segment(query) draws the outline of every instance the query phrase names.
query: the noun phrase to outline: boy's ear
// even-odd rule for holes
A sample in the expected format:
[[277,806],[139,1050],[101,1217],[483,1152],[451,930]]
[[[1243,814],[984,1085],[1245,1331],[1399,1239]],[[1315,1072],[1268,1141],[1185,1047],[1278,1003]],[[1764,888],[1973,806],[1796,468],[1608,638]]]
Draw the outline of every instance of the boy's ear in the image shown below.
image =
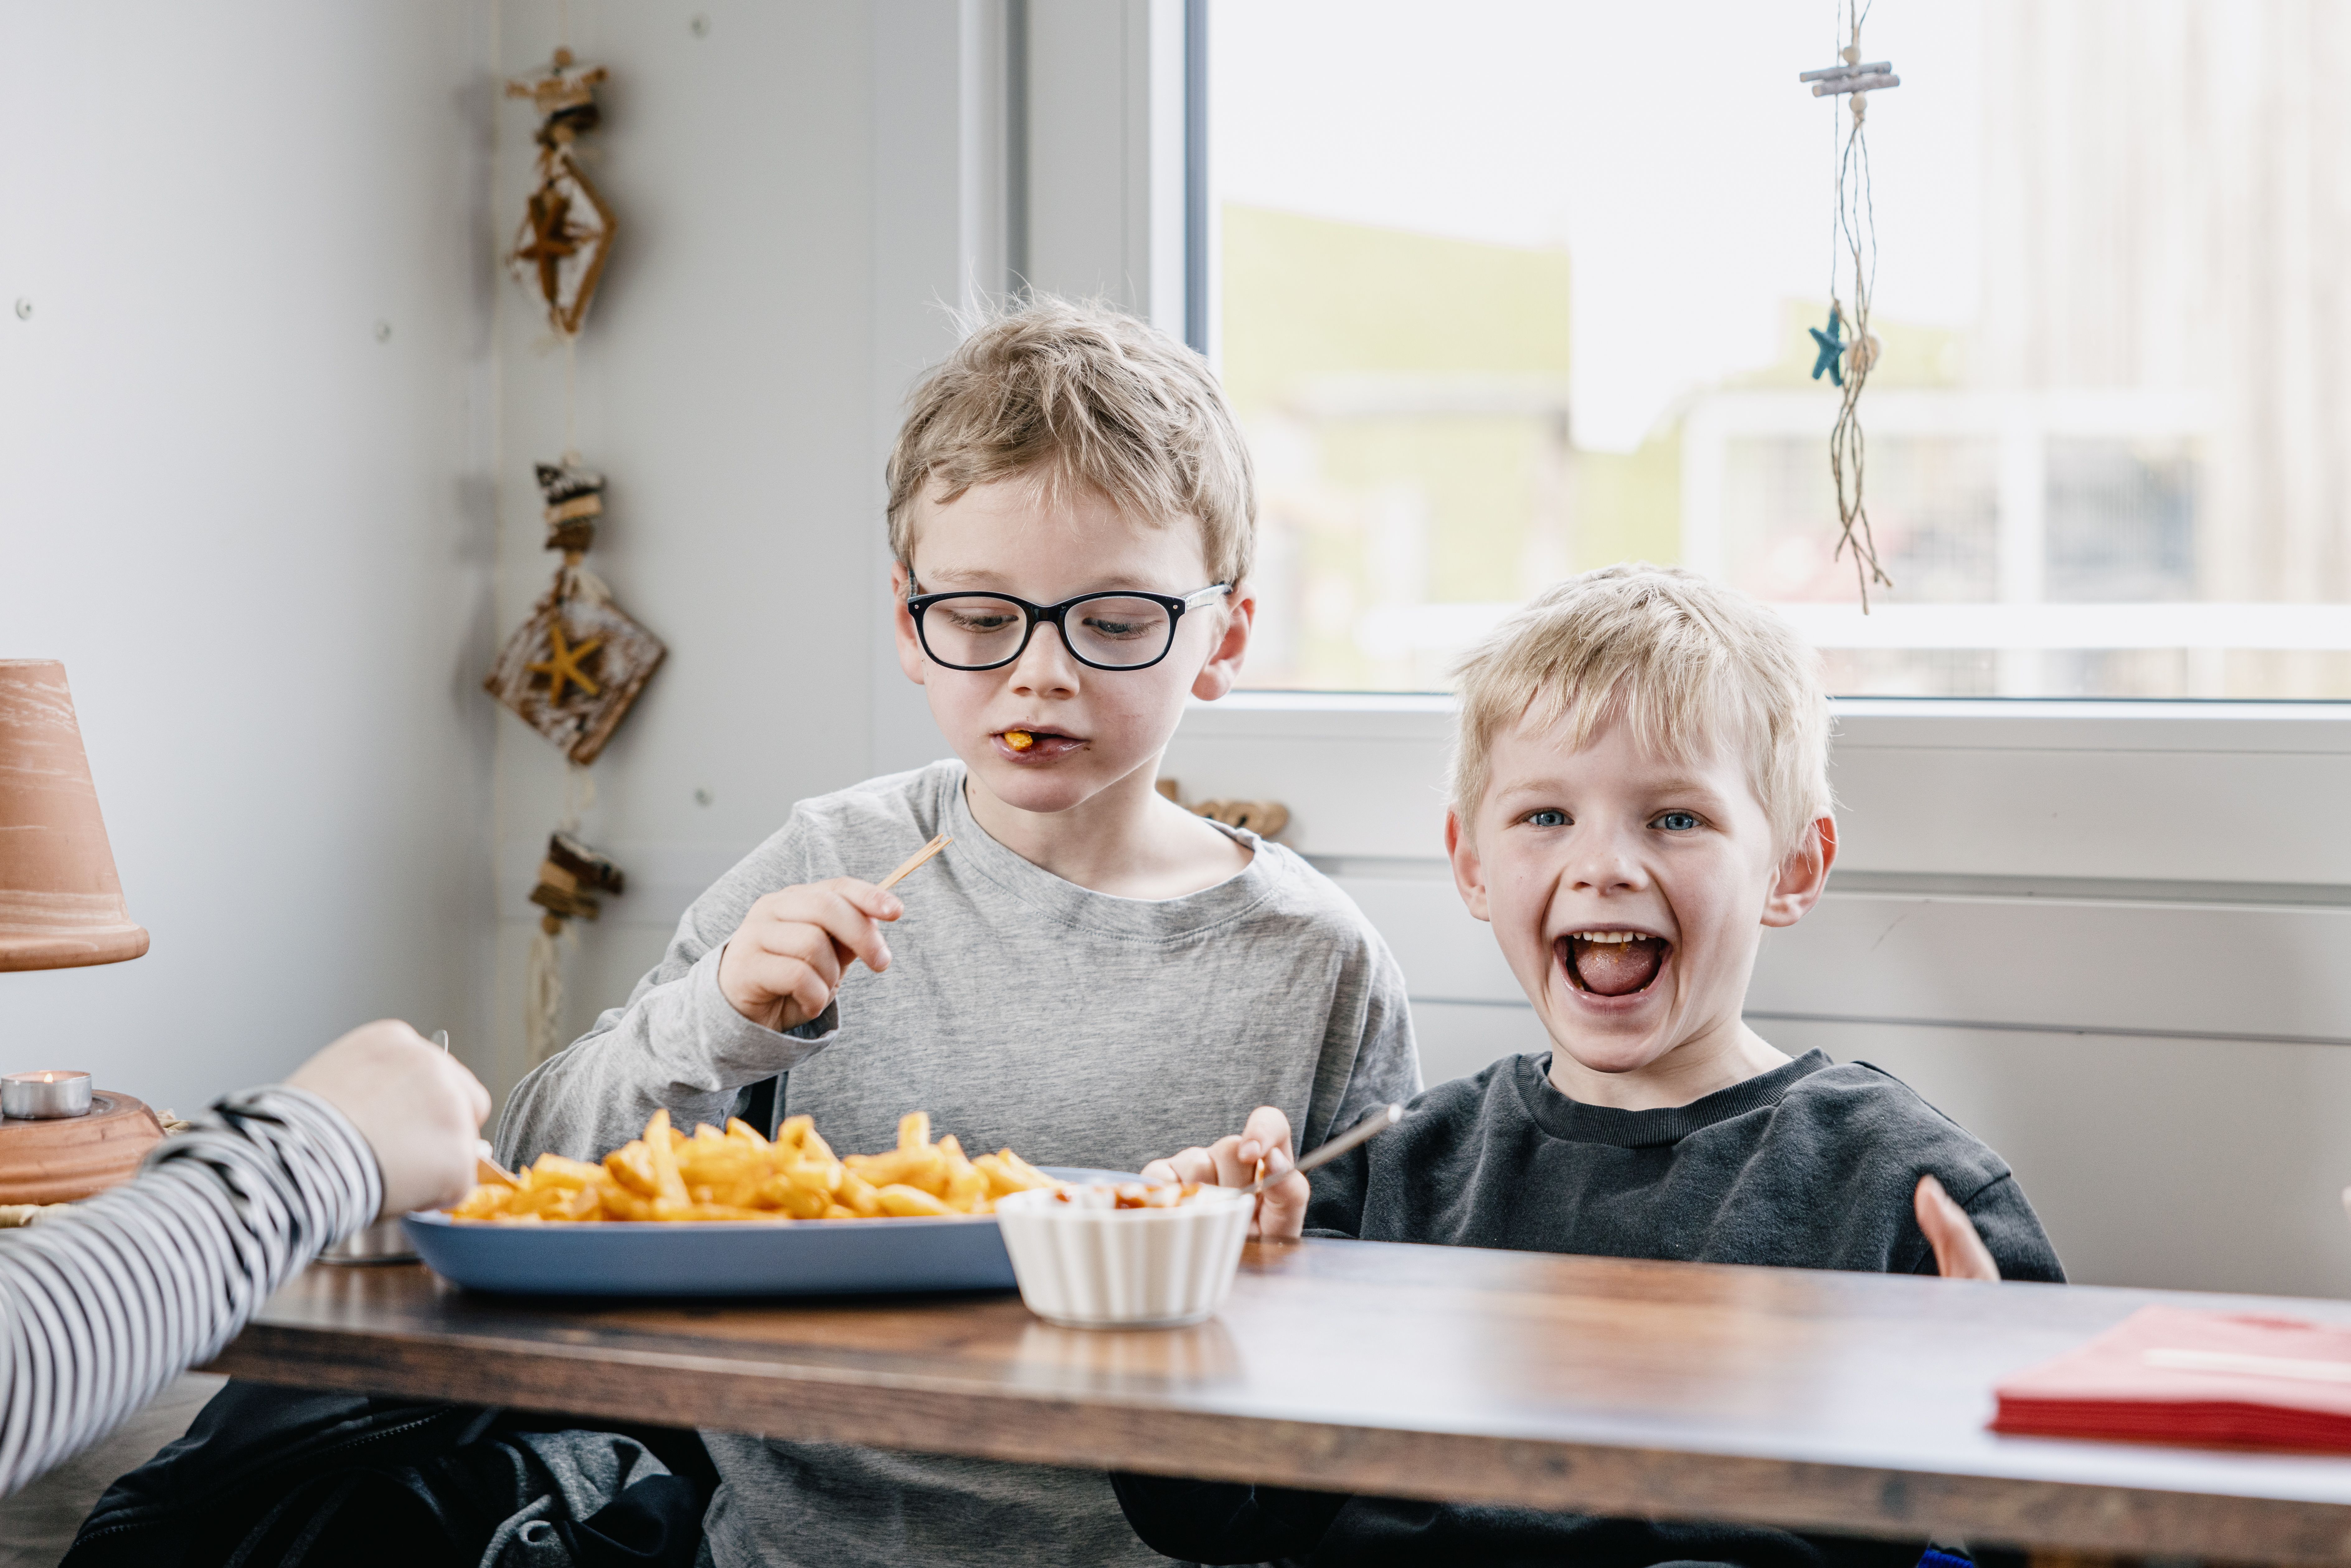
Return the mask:
[[1246,580],[1237,582],[1224,602],[1227,614],[1224,628],[1209,656],[1191,685],[1191,695],[1204,701],[1217,700],[1232,689],[1243,662],[1253,627],[1256,601],[1253,584]]
[[912,580],[909,567],[904,561],[893,561],[891,569],[890,585],[893,609],[893,627],[896,647],[902,668],[909,680],[917,685],[925,685],[928,664],[906,603]]
[[1469,913],[1479,920],[1490,922],[1489,907],[1481,859],[1458,812],[1449,807],[1446,815],[1445,841],[1458,889]]
[[1816,904],[1822,894],[1837,852],[1836,824],[1833,816],[1825,814],[1810,823],[1798,845],[1782,862],[1763,909],[1762,925],[1773,927],[1792,926]]

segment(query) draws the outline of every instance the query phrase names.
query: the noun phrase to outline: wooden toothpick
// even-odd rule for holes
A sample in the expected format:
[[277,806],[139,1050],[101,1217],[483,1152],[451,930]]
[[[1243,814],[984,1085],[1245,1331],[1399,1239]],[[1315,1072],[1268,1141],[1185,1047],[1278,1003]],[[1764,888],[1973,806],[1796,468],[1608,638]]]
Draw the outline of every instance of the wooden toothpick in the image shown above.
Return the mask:
[[888,890],[954,841],[950,836],[943,833],[935,837],[925,846],[890,873],[877,884],[880,889]]

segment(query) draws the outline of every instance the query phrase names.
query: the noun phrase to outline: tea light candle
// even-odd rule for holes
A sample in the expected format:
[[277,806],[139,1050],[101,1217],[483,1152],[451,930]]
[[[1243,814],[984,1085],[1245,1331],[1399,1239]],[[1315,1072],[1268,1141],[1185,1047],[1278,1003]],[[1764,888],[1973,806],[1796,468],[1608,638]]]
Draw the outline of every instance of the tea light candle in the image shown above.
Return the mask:
[[61,1119],[86,1115],[91,1111],[91,1076],[86,1071],[52,1070],[9,1074],[0,1078],[0,1114],[15,1119]]

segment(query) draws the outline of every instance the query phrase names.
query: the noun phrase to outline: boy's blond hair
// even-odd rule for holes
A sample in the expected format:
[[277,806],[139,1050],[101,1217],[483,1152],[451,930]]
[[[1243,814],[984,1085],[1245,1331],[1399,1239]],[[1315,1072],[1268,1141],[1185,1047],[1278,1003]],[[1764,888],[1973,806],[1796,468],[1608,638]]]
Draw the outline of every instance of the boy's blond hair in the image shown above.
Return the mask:
[[1071,481],[1099,492],[1124,514],[1157,526],[1182,516],[1197,520],[1211,580],[1238,582],[1251,568],[1256,502],[1250,460],[1231,410],[1205,362],[1182,344],[1141,320],[1104,307],[1044,296],[983,322],[917,386],[887,466],[889,539],[896,559],[911,566],[917,504],[926,493],[938,504],[951,503],[973,486],[1017,476],[1033,476],[1046,489]]
[[1635,742],[1680,758],[1702,758],[1719,745],[1737,747],[1754,793],[1766,810],[1779,853],[1793,850],[1810,822],[1830,811],[1827,705],[1815,654],[1786,622],[1754,600],[1688,571],[1636,563],[1603,568],[1552,586],[1507,621],[1458,665],[1459,720],[1451,779],[1452,803],[1468,832],[1489,786],[1490,749],[1497,736],[1521,719],[1542,729],[1567,719],[1569,745],[1579,749],[1614,722],[1625,722]]

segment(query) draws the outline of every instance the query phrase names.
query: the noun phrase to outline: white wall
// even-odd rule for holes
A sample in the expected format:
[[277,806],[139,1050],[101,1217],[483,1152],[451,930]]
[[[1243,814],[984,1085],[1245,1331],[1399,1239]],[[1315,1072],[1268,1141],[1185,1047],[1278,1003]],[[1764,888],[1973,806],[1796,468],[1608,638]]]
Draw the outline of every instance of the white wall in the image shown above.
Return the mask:
[[132,913],[154,932],[151,956],[113,968],[11,977],[0,989],[0,1058],[92,1064],[106,1082],[178,1106],[283,1070],[350,1022],[387,1012],[454,1031],[459,1051],[500,1092],[524,1070],[520,995],[532,867],[565,802],[564,760],[479,691],[480,673],[551,576],[529,465],[563,448],[563,359],[527,294],[497,269],[527,189],[532,111],[500,85],[546,61],[566,14],[573,49],[612,70],[590,163],[621,232],[577,358],[577,445],[611,481],[592,565],[672,653],[601,759],[582,831],[629,871],[632,886],[568,955],[567,1039],[627,993],[695,892],[783,821],[792,800],[941,754],[935,730],[888,652],[881,469],[910,382],[955,341],[954,314],[1004,292],[1003,6],[989,0],[779,5],[706,0],[377,0],[327,8],[252,0],[186,8],[0,0],[0,304],[31,298],[30,320],[0,315],[0,651],[68,661]]
[[65,660],[131,912],[153,934],[149,956],[110,967],[0,976],[0,1059],[7,1067],[87,1066],[106,1084],[184,1111],[226,1088],[271,1078],[352,1022],[390,1013],[477,1040],[486,1026],[487,836],[493,716],[475,687],[492,641],[488,369],[486,10],[460,0],[214,0],[204,5],[11,0],[0,9],[0,655]]
[[[526,294],[496,267],[527,188],[531,110],[499,92],[557,43],[555,0],[44,6],[5,0],[9,47],[0,58],[0,305],[29,298],[30,320],[0,314],[0,654],[67,660],[132,913],[154,932],[151,956],[113,968],[10,977],[0,989],[0,1058],[91,1064],[106,1082],[177,1106],[283,1070],[350,1022],[387,1012],[454,1031],[459,1051],[501,1092],[523,1070],[520,989],[532,866],[565,801],[563,759],[479,691],[480,673],[550,577],[529,464],[563,447],[563,360]],[[611,69],[590,170],[621,217],[617,247],[577,356],[577,444],[612,481],[593,564],[672,654],[600,761],[584,833],[619,856],[632,883],[569,955],[567,1037],[626,994],[695,893],[782,821],[792,800],[940,753],[925,710],[887,654],[881,468],[910,381],[954,342],[954,313],[1002,292],[1002,6],[987,0],[882,0],[873,5],[571,0],[569,45]]]
[[[955,342],[955,313],[1001,289],[1002,238],[987,204],[967,199],[994,149],[999,76],[973,68],[993,46],[998,7],[949,0],[809,5],[571,0],[571,47],[613,71],[591,174],[620,216],[611,265],[579,347],[579,450],[611,480],[592,564],[627,610],[668,641],[671,657],[593,769],[598,802],[581,826],[632,877],[567,959],[567,1040],[628,994],[695,893],[784,821],[793,800],[943,754],[925,711],[887,651],[883,464],[911,380]],[[562,361],[521,291],[501,284],[502,459],[498,471],[500,627],[519,622],[551,576],[529,464],[561,450]],[[533,922],[531,873],[565,800],[564,760],[517,720],[497,722],[498,969],[490,1072],[501,1092],[524,1069],[520,979]],[[506,0],[500,13],[500,69],[518,75],[548,58],[559,14],[552,0]],[[518,210],[529,158],[527,105],[502,111],[498,211]]]
[[[594,770],[599,800],[582,827],[632,878],[567,959],[565,1039],[583,1030],[654,962],[691,897],[784,820],[792,801],[947,752],[889,643],[883,467],[912,382],[955,344],[956,317],[1003,298],[1015,248],[1040,287],[1113,298],[1180,321],[1180,179],[1161,179],[1180,140],[1180,75],[1145,45],[1180,41],[1180,6],[1165,0],[1059,0],[1029,7],[1032,220],[1023,236],[1006,234],[1006,12],[999,0],[878,0],[868,6],[715,5],[704,0],[571,0],[571,47],[614,71],[593,174],[622,221],[611,271],[580,343],[579,447],[612,479],[593,563],[625,608],[668,639],[672,657]],[[561,363],[519,292],[501,292],[500,625],[519,621],[549,576],[528,464],[560,449]],[[517,722],[498,725],[498,961],[491,1073],[501,1092],[522,1071],[521,982],[532,924],[531,872],[565,798],[562,760]],[[559,10],[553,0],[503,0],[498,58],[514,74],[547,58]],[[515,208],[528,167],[528,111],[517,103],[501,120],[498,209]],[[1071,202],[1081,174],[1105,184]]]

